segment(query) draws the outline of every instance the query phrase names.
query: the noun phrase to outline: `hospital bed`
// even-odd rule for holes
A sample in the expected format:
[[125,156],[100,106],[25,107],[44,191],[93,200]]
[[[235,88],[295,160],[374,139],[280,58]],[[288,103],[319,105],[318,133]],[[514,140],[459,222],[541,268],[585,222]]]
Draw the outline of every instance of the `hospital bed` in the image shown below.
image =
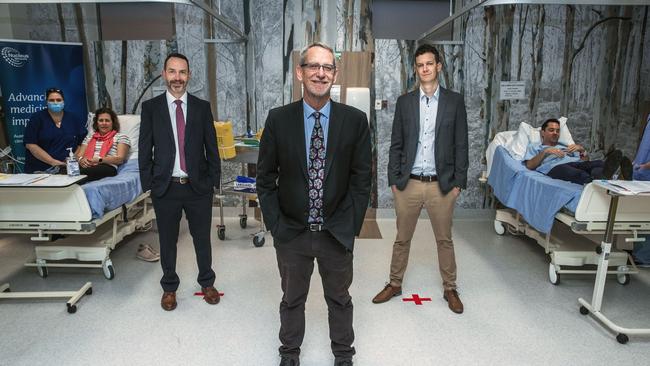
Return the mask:
[[[48,179],[23,186],[0,187],[0,233],[21,234],[31,234],[31,240],[41,243],[35,247],[35,261],[25,265],[36,267],[40,276],[47,277],[49,267],[68,267],[101,268],[107,280],[115,277],[115,269],[109,254],[124,237],[137,231],[146,230],[151,227],[154,214],[148,192],[142,192],[140,183],[137,153],[139,130],[139,116],[119,116],[121,131],[128,135],[132,144],[129,155],[134,158],[119,166],[117,175],[82,185],[48,184]],[[52,241],[53,235],[64,235],[63,239]],[[49,180],[56,178],[60,180],[68,177],[53,177]]]
[[[498,134],[487,149],[488,173],[488,183],[491,187],[495,196],[506,208],[496,210],[494,225],[495,232],[501,236],[507,231],[516,235],[525,235],[533,239],[544,248],[550,259],[548,274],[551,283],[559,284],[561,274],[594,274],[597,270],[585,269],[584,265],[597,265],[599,261],[599,246],[593,240],[582,240],[578,235],[568,240],[554,234],[562,231],[562,226],[568,227],[573,233],[588,237],[602,237],[606,228],[610,198],[605,189],[593,183],[582,186],[569,182],[553,179],[541,173],[527,169],[521,160],[523,156],[521,151],[510,151],[517,143],[522,127],[517,132],[508,131]],[[628,237],[626,241],[643,240],[636,237],[638,234],[650,232],[650,199],[623,197],[619,202],[617,220],[613,227],[613,233]],[[609,254],[608,266],[614,268],[606,273],[617,275],[617,281],[621,284],[629,283],[631,274],[636,273],[636,268],[626,252],[614,251]],[[593,248],[577,242],[578,240],[593,246]],[[539,133],[533,129],[531,133]],[[520,141],[520,145],[528,144]]]

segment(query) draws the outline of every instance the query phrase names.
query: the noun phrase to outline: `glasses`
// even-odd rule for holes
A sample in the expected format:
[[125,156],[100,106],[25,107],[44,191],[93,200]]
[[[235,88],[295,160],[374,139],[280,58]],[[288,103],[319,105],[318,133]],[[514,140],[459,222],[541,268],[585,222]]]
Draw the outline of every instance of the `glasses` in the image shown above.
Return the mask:
[[322,68],[324,72],[330,74],[336,71],[336,66],[331,64],[321,64],[323,65],[316,63],[307,63],[299,65],[304,68],[305,68],[311,72],[317,72]]

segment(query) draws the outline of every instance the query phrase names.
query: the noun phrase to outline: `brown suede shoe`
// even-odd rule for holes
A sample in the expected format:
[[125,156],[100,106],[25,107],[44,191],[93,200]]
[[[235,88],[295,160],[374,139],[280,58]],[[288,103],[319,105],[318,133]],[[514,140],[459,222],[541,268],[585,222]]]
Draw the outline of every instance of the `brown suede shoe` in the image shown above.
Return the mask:
[[372,302],[376,304],[383,303],[389,301],[391,298],[402,295],[402,291],[401,286],[399,287],[394,287],[389,284],[387,284],[382,291],[379,292],[372,300]]
[[220,300],[220,295],[218,291],[215,287],[211,286],[212,287],[202,288],[202,291],[204,295],[204,300],[209,304],[218,304]]
[[455,313],[459,314],[463,313],[464,308],[456,290],[457,289],[451,289],[449,290],[445,290],[443,296],[443,297],[448,303],[449,309],[453,311]]
[[177,305],[175,292],[164,292],[162,296],[161,302],[161,306],[164,310],[169,311],[171,311],[175,309]]

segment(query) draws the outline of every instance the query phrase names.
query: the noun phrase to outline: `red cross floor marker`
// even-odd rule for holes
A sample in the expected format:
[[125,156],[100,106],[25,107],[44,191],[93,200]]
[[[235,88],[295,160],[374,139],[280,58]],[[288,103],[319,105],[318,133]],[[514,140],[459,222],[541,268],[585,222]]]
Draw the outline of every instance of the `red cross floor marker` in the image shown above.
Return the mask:
[[[202,292],[195,292],[194,295],[197,296],[204,296],[204,293]],[[224,296],[224,293],[220,292],[219,293],[220,296]]]
[[423,301],[431,301],[431,298],[422,298],[417,294],[412,294],[411,296],[413,297],[409,298],[402,298],[403,302],[411,302],[411,301],[415,303],[415,305],[422,305],[423,303]]

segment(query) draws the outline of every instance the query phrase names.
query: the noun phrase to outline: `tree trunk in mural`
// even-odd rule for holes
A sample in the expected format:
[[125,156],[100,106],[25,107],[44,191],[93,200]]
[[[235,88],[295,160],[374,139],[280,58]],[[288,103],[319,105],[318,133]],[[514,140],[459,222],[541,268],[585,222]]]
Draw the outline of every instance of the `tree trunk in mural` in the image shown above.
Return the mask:
[[511,81],[511,61],[513,34],[513,28],[515,9],[515,5],[500,6],[498,12],[499,18],[504,18],[499,23],[497,43],[498,61],[499,72],[495,74],[494,85],[499,86],[491,88],[493,91],[492,100],[496,102],[495,118],[497,131],[503,131],[508,130],[510,110],[510,100],[500,100],[500,81]]
[[346,36],[344,39],[344,50],[352,50],[354,44],[353,40],[354,34],[353,30],[354,20],[354,6],[355,0],[342,0],[342,15],[345,22],[345,26],[346,32],[344,33]]
[[577,48],[573,46],[573,37],[575,30],[575,8],[572,6],[567,6],[566,13],[565,28],[564,57],[562,71],[562,79],[561,102],[560,111],[563,116],[568,116],[570,109],[570,102],[572,97],[571,88],[571,83],[573,68],[576,58],[585,47],[585,43],[594,30],[600,25],[612,20],[629,20],[632,18],[615,16],[607,17],[599,20],[590,26],[585,33]]
[[[530,95],[529,100],[529,117],[532,124],[536,121],[539,102],[538,96],[540,89],[541,80],[543,72],[543,48],[544,44],[545,12],[544,4],[538,7],[538,15],[536,25],[532,33],[532,38],[533,52],[531,53],[533,69],[532,70],[532,78]],[[537,38],[537,42],[535,42],[535,38]]]
[[66,42],[65,21],[64,17],[63,12],[62,4],[56,4],[57,15],[59,23],[60,38],[62,42]]
[[[207,43],[205,50],[206,57],[207,77],[208,95],[214,119],[218,119],[218,104],[216,103],[217,97],[217,86],[216,77],[217,73],[216,54],[216,43]],[[214,19],[211,16],[204,16],[204,33],[208,39],[215,39]],[[212,0],[206,0],[205,2],[210,8],[214,9],[213,5],[214,1]]]
[[634,97],[634,115],[633,127],[636,127],[640,121],[638,117],[640,112],[639,109],[641,97],[641,81],[642,71],[645,40],[645,35],[647,26],[648,14],[648,5],[644,9],[644,13],[642,25],[641,30],[640,41],[638,44],[638,50],[639,58],[638,67],[636,71],[636,75],[635,80],[636,81]]
[[127,108],[127,68],[128,50],[128,46],[127,41],[123,40],[121,43],[121,49],[120,72],[121,98],[122,100],[122,114],[126,114]]
[[497,132],[495,122],[492,118],[492,105],[491,101],[494,86],[493,81],[495,62],[495,55],[494,51],[496,42],[496,38],[497,28],[495,16],[495,9],[492,5],[484,8],[484,19],[486,30],[484,33],[484,55],[485,75],[487,76],[486,85],[483,91],[482,106],[482,116],[485,120],[487,129],[485,139],[485,147],[488,142]]
[[565,32],[563,59],[561,80],[562,84],[561,89],[560,116],[569,116],[569,105],[571,98],[572,57],[574,51],[573,42],[575,27],[575,7],[571,5],[567,5],[565,8],[565,27],[564,34]]
[[[607,16],[593,24],[585,35],[583,42],[576,52],[576,56],[584,46],[584,40],[587,38],[588,34],[601,24],[604,24],[604,43],[603,41],[604,56],[599,68],[597,84],[596,102],[594,106],[595,112],[591,128],[590,149],[597,151],[607,151],[615,140],[615,136],[608,136],[616,127],[617,122],[613,121],[617,117],[620,103],[620,92],[618,88],[619,79],[621,71],[617,69],[617,64],[621,47],[626,47],[626,45],[621,45],[619,41],[619,27],[618,22],[609,22],[609,20],[619,19],[630,19],[625,17],[620,17],[618,13],[619,7],[610,6],[606,8]],[[613,92],[618,95],[609,95]]]
[[416,82],[414,72],[413,60],[413,56],[415,51],[415,42],[408,40],[397,40],[397,45],[399,50],[401,62],[400,72],[401,74],[401,91],[404,92],[409,91],[414,86]]
[[525,30],[527,23],[530,6],[526,5],[522,5],[520,8],[518,20],[518,36],[517,59],[518,64],[517,73],[517,81],[521,81],[521,72],[523,60],[522,53],[522,47],[523,39],[525,35]]
[[[79,40],[82,44],[82,56],[84,65],[90,65],[90,51],[88,47],[89,43],[87,37],[84,26],[84,19],[82,9],[80,4],[74,4],[74,9],[77,29],[79,33]],[[93,82],[94,79],[90,72],[88,67],[84,67],[85,89],[87,97],[87,102],[90,109],[94,111],[95,107],[94,98],[92,98]]]

